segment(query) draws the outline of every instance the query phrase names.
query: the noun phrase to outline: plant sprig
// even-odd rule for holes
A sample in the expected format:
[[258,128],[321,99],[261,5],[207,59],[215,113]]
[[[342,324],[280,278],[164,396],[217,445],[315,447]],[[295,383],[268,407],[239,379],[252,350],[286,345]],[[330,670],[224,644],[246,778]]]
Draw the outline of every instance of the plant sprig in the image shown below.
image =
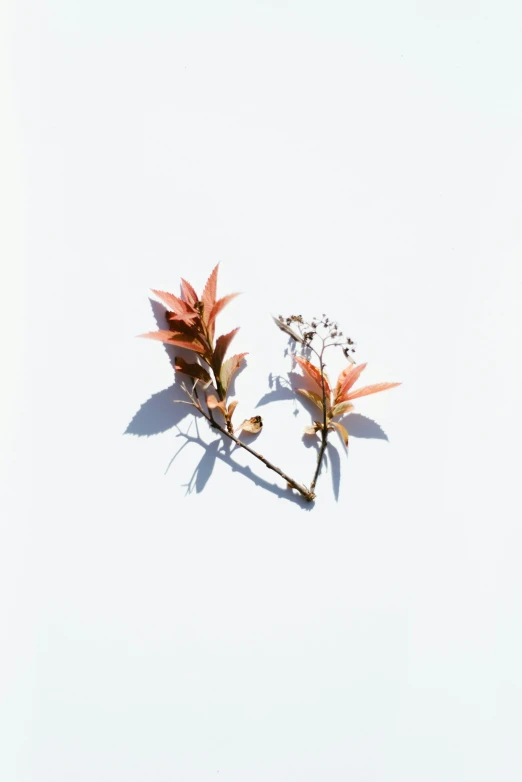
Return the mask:
[[[257,436],[264,426],[260,415],[246,419],[234,429],[232,420],[239,400],[229,400],[232,377],[242,368],[247,353],[238,353],[225,359],[228,349],[239,328],[215,338],[216,316],[239,294],[233,293],[217,299],[218,263],[211,273],[200,298],[190,283],[182,279],[180,298],[170,293],[153,290],[154,295],[165,305],[168,328],[140,335],[147,338],[187,349],[194,354],[194,361],[187,361],[181,356],[175,356],[174,368],[191,379],[191,386],[183,385],[189,404],[206,419],[211,427],[259,460],[269,469],[275,472],[310,503],[316,498],[315,490],[326,450],[329,432],[335,430],[339,432],[345,446],[348,447],[348,431],[340,419],[354,408],[350,400],[400,385],[397,383],[381,383],[351,391],[352,387],[367,364],[356,365],[353,356],[355,343],[340,332],[337,323],[325,316],[306,321],[299,315],[275,318],[276,325],[296,343],[301,345],[303,355],[294,358],[312,384],[314,390],[296,387],[295,391],[312,403],[320,411],[320,417],[305,429],[305,434],[321,438],[315,470],[309,487],[295,480],[238,437],[240,431]],[[341,373],[333,389],[326,374],[324,358],[326,349],[340,348],[350,363]],[[318,363],[310,360],[314,355]]]

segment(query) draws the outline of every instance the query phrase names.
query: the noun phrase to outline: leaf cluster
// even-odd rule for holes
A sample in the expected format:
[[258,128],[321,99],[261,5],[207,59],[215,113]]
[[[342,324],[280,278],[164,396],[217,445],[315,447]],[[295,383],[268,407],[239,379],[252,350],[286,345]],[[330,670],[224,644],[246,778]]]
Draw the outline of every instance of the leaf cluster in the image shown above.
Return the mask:
[[215,338],[216,318],[228,304],[239,294],[233,293],[217,299],[217,283],[219,263],[211,273],[200,297],[190,283],[182,278],[180,298],[169,292],[153,290],[154,295],[166,306],[166,315],[169,328],[147,333],[140,336],[184,348],[194,353],[194,361],[189,362],[179,355],[175,359],[175,369],[191,378],[193,383],[189,396],[197,408],[201,407],[197,389],[201,387],[204,392],[208,410],[212,419],[214,410],[219,410],[224,416],[228,431],[233,431],[232,417],[238,401],[229,402],[227,398],[232,378],[240,368],[247,353],[239,353],[225,358],[228,349],[239,328]]
[[[184,386],[191,404],[207,419],[211,426],[246,450],[283,478],[290,487],[297,490],[310,502],[315,498],[315,486],[325,454],[329,431],[337,430],[345,446],[348,446],[349,436],[347,426],[340,421],[353,410],[353,400],[398,386],[400,383],[377,383],[354,390],[354,386],[367,364],[355,364],[353,340],[344,336],[337,323],[324,315],[306,322],[301,315],[274,318],[276,325],[301,347],[302,355],[295,355],[295,359],[313,388],[295,388],[296,392],[313,404],[321,416],[305,429],[306,435],[320,435],[321,441],[314,475],[309,487],[296,481],[236,437],[239,432],[257,434],[262,430],[263,422],[259,415],[244,420],[235,430],[231,421],[239,401],[228,399],[232,377],[241,367],[247,353],[238,353],[226,358],[231,343],[239,330],[238,328],[216,337],[216,319],[226,305],[239,294],[235,293],[217,298],[218,263],[211,273],[200,297],[187,280],[181,279],[181,293],[179,297],[164,291],[153,290],[154,295],[165,305],[168,328],[144,334],[140,336],[187,349],[193,354],[193,360],[188,361],[180,355],[175,357],[175,369],[192,380],[191,388]],[[339,347],[350,363],[341,371],[334,386],[326,375],[324,358],[326,350]],[[217,411],[223,417],[225,427],[215,417]]]

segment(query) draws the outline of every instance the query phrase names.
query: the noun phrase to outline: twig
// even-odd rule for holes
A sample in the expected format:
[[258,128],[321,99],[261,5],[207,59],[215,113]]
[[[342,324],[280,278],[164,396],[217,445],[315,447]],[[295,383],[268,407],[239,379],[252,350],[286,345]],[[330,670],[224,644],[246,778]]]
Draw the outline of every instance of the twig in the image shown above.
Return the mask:
[[316,496],[313,489],[308,489],[290,477],[279,468],[273,464],[265,457],[241,441],[236,436],[225,429],[208,415],[201,409],[198,410],[209,422],[211,427],[218,430],[223,434],[230,439],[237,445],[247,451],[260,461],[269,469],[275,472],[286,481],[288,485],[297,490],[307,501],[312,502]]
[[324,371],[323,356],[326,347],[325,343],[325,339],[323,339],[323,345],[320,354],[312,348],[313,352],[315,352],[319,359],[321,373],[322,391],[323,423],[321,429],[321,445],[318,453],[318,457],[315,472],[311,483],[310,490],[314,492],[317,480],[319,475],[327,445],[328,433],[326,402],[326,392]]

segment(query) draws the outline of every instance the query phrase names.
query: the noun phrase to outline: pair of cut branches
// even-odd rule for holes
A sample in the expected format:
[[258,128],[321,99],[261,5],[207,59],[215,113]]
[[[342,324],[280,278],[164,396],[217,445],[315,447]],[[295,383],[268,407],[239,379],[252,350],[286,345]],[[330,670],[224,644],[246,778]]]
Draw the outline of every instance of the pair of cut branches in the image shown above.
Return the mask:
[[[354,350],[352,339],[343,340],[337,325],[324,316],[307,323],[299,316],[275,319],[277,325],[296,343],[300,344],[304,352],[316,355],[318,367],[304,356],[295,356],[296,361],[313,385],[315,390],[300,388],[296,390],[320,411],[321,418],[305,429],[307,435],[320,435],[321,439],[315,471],[309,488],[295,480],[238,437],[239,432],[255,435],[262,430],[263,422],[260,416],[253,416],[234,428],[233,417],[238,401],[228,399],[232,378],[241,367],[247,353],[239,353],[225,359],[226,352],[239,329],[234,329],[228,333],[215,337],[216,318],[237,293],[217,298],[218,263],[211,273],[200,298],[189,282],[181,280],[181,297],[161,291],[153,290],[154,295],[165,305],[168,328],[140,335],[194,352],[194,361],[188,362],[180,356],[175,357],[175,370],[191,378],[191,387],[184,386],[190,405],[207,420],[210,426],[258,459],[269,469],[275,472],[310,503],[315,499],[315,488],[326,450],[329,432],[337,429],[345,445],[348,446],[348,430],[338,419],[354,409],[350,400],[400,385],[396,383],[382,383],[352,391],[352,387],[367,364],[355,365],[351,354]],[[341,373],[333,391],[325,371],[324,355],[327,348],[340,346],[351,363]]]

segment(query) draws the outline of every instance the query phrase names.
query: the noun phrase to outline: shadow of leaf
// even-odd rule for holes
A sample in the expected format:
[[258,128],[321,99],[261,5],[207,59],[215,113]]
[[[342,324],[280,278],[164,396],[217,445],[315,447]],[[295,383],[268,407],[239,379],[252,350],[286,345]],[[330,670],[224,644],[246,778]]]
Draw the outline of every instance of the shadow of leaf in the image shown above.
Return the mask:
[[125,434],[130,434],[138,436],[151,436],[165,432],[179,424],[187,415],[192,414],[192,409],[188,405],[176,403],[176,401],[182,398],[184,393],[182,388],[175,382],[172,386],[154,394],[143,403],[125,430]]
[[269,404],[273,402],[285,400],[295,400],[295,394],[289,389],[283,387],[279,387],[265,394],[259,401],[256,405],[256,408]]
[[269,385],[271,390],[262,397],[257,404],[256,408],[278,401],[289,400],[296,402],[297,396],[291,382],[301,378],[296,373],[290,372],[288,380],[280,376],[273,376],[271,372],[268,379]]
[[344,424],[348,430],[350,437],[370,439],[376,439],[388,441],[388,436],[376,421],[358,413],[350,413],[344,420]]
[[329,456],[329,467],[331,474],[333,491],[334,491],[335,500],[338,501],[339,497],[340,486],[341,468],[339,452],[335,446],[331,443],[328,443],[327,448]]
[[[205,446],[205,451],[203,456],[196,467],[192,476],[187,485],[187,494],[193,493],[194,489],[196,493],[201,493],[204,489],[214,469],[220,444],[219,439]],[[198,440],[201,444],[202,442],[198,437]]]

